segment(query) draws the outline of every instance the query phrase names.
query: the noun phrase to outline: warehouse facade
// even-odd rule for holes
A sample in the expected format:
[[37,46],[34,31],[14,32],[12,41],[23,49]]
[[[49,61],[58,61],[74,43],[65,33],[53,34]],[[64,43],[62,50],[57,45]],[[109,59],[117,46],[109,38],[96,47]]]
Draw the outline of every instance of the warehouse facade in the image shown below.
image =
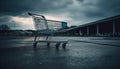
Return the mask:
[[70,35],[83,36],[120,36],[120,15],[116,15],[118,16],[115,16],[107,18],[93,22],[81,25],[77,27],[67,30],[66,33],[67,35],[72,34]]

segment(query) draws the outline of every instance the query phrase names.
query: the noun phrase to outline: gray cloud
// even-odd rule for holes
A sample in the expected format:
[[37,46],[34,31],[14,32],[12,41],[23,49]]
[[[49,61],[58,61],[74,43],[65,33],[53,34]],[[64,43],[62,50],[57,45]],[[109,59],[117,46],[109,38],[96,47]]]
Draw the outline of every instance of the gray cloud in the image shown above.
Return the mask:
[[114,16],[115,15],[119,15],[120,13],[120,9],[119,11],[120,7],[120,3],[119,5],[120,1],[120,0],[110,0],[112,1],[106,0],[86,0],[80,1],[82,0],[75,0],[78,1],[78,6],[73,5],[73,7],[70,7],[69,10],[72,15],[73,16],[71,16],[73,20],[72,19],[72,23],[79,24],[79,25],[82,24],[98,20],[108,17]]
[[0,3],[0,7],[1,9],[0,14],[3,15],[19,15],[23,13],[25,13],[29,11],[37,12],[41,13],[45,12],[43,13],[50,11],[55,11],[56,8],[56,10],[62,8],[63,8],[67,6],[67,4],[70,4],[71,2],[72,1],[58,0],[1,0]]
[[71,25],[78,24],[78,25],[86,23],[93,21],[95,21],[106,17],[110,17],[111,16],[120,14],[120,9],[119,11],[120,7],[120,0],[21,0],[23,1],[19,0],[1,0],[0,3],[0,22],[8,22],[10,20],[9,16],[18,16],[25,17],[27,16],[27,12],[34,12],[38,13],[43,14],[59,17],[64,17],[64,18],[66,17],[70,19],[70,23],[69,24]]
[[98,4],[96,5],[99,6],[100,9],[105,11],[107,14],[107,12],[111,14],[116,14],[120,13],[120,0],[100,0]]
[[0,23],[2,23],[10,21],[11,18],[8,16],[3,16],[1,17],[0,18]]
[[[85,5],[90,7],[85,9],[87,9],[85,12],[85,14],[89,17],[90,16],[91,17],[95,17],[93,16],[98,17],[110,16],[120,14],[120,9],[119,11],[120,7],[120,3],[119,5],[120,1],[120,0],[91,0],[91,2],[89,2],[83,5],[84,7]],[[92,7],[94,8],[89,8]]]

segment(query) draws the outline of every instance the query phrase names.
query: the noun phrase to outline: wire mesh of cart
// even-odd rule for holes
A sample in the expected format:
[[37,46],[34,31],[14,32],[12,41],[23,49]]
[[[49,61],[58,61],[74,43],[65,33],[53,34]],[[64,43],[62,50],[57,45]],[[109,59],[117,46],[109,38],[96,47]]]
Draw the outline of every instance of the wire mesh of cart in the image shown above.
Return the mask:
[[[67,41],[62,41],[58,40],[58,41],[48,39],[49,37],[55,35],[53,34],[59,31],[57,30],[61,28],[60,27],[56,25],[61,23],[52,22],[48,21],[45,17],[45,16],[33,13],[27,13],[31,16],[32,16],[34,23],[36,31],[34,41],[33,47],[36,48],[38,42],[41,43],[42,42],[46,43],[47,46],[50,46],[50,43],[55,43],[56,48],[59,48],[60,44],[64,49],[66,47]],[[40,40],[40,37],[43,37],[44,35],[45,39],[44,40]]]

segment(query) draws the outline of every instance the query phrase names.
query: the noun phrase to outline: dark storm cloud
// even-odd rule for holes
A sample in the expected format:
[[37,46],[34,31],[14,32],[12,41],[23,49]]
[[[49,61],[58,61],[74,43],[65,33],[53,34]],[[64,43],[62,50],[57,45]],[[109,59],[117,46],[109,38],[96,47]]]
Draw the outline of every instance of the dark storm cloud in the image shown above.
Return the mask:
[[113,16],[118,15],[120,14],[120,3],[119,5],[120,1],[120,0],[76,0],[78,4],[76,7],[76,5],[72,5],[75,7],[69,7],[69,9],[72,19],[73,19],[72,24],[75,23],[76,24],[80,24],[78,25],[91,22],[102,19]]
[[12,19],[8,16],[3,16],[1,17],[0,18],[0,23],[7,22]]
[[[55,11],[60,9],[66,7],[67,5],[72,3],[72,1],[58,0],[0,0],[0,22],[1,24],[6,23],[4,24],[8,23],[9,24],[14,22],[9,21],[11,20],[11,16],[17,16],[24,17],[28,16],[27,13],[28,12],[35,12],[43,14],[43,13],[46,14],[44,13],[54,12],[55,14]],[[19,23],[16,23],[16,25],[19,25]],[[15,24],[15,22],[13,23]]]
[[78,0],[76,1],[82,2],[85,0]]
[[0,14],[3,15],[16,15],[20,14],[25,11],[32,9],[33,8],[28,7],[30,6],[29,3],[25,2],[27,1],[15,0],[1,0],[0,3],[0,9],[1,7]]
[[69,24],[73,25],[73,23],[76,24],[80,25],[80,24],[89,22],[98,20],[103,18],[108,17],[115,15],[120,14],[120,0],[0,0],[0,22],[6,22],[10,20],[9,16],[27,16],[27,12],[36,12],[42,14],[49,14],[53,16],[62,17],[67,17],[71,18],[71,23]]
[[[120,14],[120,4],[119,3],[120,3],[120,0],[91,0],[90,2],[89,0],[84,0],[84,2],[83,3],[82,6],[83,6],[83,8],[85,8],[85,10],[83,11],[85,15],[86,15],[86,17],[105,17],[105,16],[112,16],[112,15],[117,15],[117,14]],[[84,3],[86,1],[86,3]],[[79,0],[78,0],[79,1]],[[80,2],[81,2],[81,1]],[[87,2],[88,1],[88,2]]]
[[[27,12],[30,11],[41,13],[46,13],[53,12],[55,13],[56,11],[56,13],[62,10],[63,11],[68,13],[72,13],[72,11],[75,13],[78,11],[79,13],[76,15],[79,15],[81,13],[84,14],[89,17],[90,15],[90,17],[99,16],[110,14],[115,14],[120,12],[120,3],[119,5],[120,1],[120,0],[76,0],[74,1],[79,2],[79,5],[80,3],[82,7],[72,7],[73,9],[71,10],[69,10],[71,11],[67,10],[67,6],[71,5],[72,4],[74,0],[1,0],[0,3],[0,15],[13,15],[11,16],[18,15],[22,15],[22,14]],[[74,8],[78,9],[76,11]],[[65,13],[61,12],[62,13],[64,14]]]
[[120,0],[99,0],[99,3],[96,5],[100,7],[99,8],[107,13],[107,12],[110,13],[114,13],[112,14],[116,13],[120,13]]
[[25,13],[29,11],[39,12],[43,13],[41,12],[46,12],[52,10],[56,11],[53,9],[57,9],[62,8],[66,6],[68,6],[66,5],[71,3],[71,1],[57,0],[1,0],[0,3],[0,7],[1,9],[0,14],[3,15],[19,15],[23,13]]

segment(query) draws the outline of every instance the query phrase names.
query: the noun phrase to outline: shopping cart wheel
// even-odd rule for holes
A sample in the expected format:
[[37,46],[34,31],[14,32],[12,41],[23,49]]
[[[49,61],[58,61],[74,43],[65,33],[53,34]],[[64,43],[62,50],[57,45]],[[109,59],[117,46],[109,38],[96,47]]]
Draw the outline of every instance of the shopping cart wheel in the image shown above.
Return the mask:
[[33,47],[36,48],[37,44],[37,42],[35,42],[34,44],[33,42]]
[[50,42],[47,42],[47,46],[49,47],[50,46]]
[[67,42],[66,42],[61,45],[63,46],[61,47],[66,48],[66,46]]
[[60,44],[60,42],[56,43],[56,48],[59,48]]

